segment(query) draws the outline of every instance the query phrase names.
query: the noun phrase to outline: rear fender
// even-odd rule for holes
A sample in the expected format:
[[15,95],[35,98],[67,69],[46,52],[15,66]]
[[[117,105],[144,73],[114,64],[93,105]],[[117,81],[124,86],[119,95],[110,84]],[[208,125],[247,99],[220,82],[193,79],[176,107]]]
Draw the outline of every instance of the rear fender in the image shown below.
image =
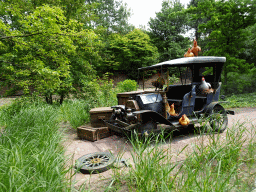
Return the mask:
[[172,125],[172,123],[163,116],[160,114],[154,111],[148,110],[140,110],[142,111],[137,111],[133,112],[134,114],[142,116],[141,117],[142,122],[145,122],[152,121],[156,122],[160,124]]
[[[220,102],[213,102],[211,103],[207,106],[206,107],[204,110],[204,111],[206,114],[210,114],[213,109],[216,105],[220,105],[222,108],[223,106],[221,106],[221,104],[221,103],[225,103],[225,101],[222,102],[223,101],[218,101]],[[235,112],[231,110],[225,110],[227,114],[234,115],[235,115]]]
[[205,107],[204,112],[205,114],[209,115],[213,109],[216,105],[221,105],[219,103],[221,102],[211,102],[210,104]]

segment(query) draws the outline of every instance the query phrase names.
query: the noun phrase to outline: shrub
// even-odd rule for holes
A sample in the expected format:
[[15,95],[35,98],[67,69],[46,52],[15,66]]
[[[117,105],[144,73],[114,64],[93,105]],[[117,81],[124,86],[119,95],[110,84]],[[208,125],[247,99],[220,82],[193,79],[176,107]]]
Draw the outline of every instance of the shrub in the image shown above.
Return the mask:
[[223,90],[225,90],[225,94],[230,94],[235,93],[233,94],[242,93],[250,93],[255,91],[256,87],[256,68],[254,68],[250,70],[249,73],[242,73],[232,72],[228,73],[228,80],[227,85],[223,85]]
[[137,82],[134,80],[127,79],[121,82],[117,83],[117,87],[116,87],[118,91],[119,92],[123,92],[136,91],[138,87]]
[[108,78],[108,74],[105,74],[103,78],[101,79],[95,79],[92,81],[88,81],[84,87],[83,88],[83,93],[77,96],[78,99],[83,99],[89,106],[89,108],[99,107],[103,107],[109,106],[116,105],[117,101],[116,97],[116,93],[114,89],[113,88],[113,80],[109,80]]

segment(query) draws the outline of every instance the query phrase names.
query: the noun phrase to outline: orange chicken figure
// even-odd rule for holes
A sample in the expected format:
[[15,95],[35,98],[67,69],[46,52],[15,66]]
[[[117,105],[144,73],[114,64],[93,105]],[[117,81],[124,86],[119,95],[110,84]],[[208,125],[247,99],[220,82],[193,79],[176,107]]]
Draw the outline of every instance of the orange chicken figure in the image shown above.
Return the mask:
[[175,113],[174,104],[174,102],[170,107],[168,103],[166,103],[166,110],[169,114],[171,116],[175,116],[179,115]]
[[179,119],[179,123],[184,126],[188,125],[190,122],[190,121],[186,115],[187,114],[183,114],[181,118]]
[[170,114],[172,116],[176,116],[179,115],[175,113],[174,104],[174,102],[170,107],[169,115]]
[[194,57],[194,55],[191,51],[189,47],[188,50],[184,55],[184,57]]
[[198,56],[198,52],[202,51],[201,50],[201,48],[197,45],[197,41],[195,39],[194,41],[193,45],[194,44],[191,50],[191,52],[195,55],[193,56]]

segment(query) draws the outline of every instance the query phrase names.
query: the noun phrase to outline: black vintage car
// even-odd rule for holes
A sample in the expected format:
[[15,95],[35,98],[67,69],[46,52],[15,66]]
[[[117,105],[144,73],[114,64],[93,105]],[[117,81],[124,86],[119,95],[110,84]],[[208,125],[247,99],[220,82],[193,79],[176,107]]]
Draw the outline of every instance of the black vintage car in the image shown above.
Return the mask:
[[[225,57],[201,56],[197,57],[190,57],[175,59],[150,66],[137,69],[139,70],[139,74],[149,70],[159,71],[162,76],[166,74],[165,85],[159,85],[154,84],[157,88],[154,90],[144,90],[144,79],[143,82],[143,90],[123,93],[118,94],[118,105],[112,107],[113,111],[111,118],[109,120],[105,120],[107,127],[116,132],[125,133],[135,130],[142,134],[153,132],[159,130],[157,124],[164,124],[170,126],[162,126],[168,129],[186,128],[189,124],[194,124],[203,119],[208,122],[213,131],[222,132],[226,129],[228,122],[228,118],[227,114],[234,114],[234,111],[225,110],[221,104],[223,101],[219,101],[221,86],[220,80],[223,67],[226,61]],[[169,76],[171,68],[180,71],[181,84],[175,85],[169,85]],[[190,122],[185,125],[181,124],[179,121],[185,113]],[[207,83],[209,90],[202,90],[201,86],[203,76]],[[171,116],[168,112],[168,108],[173,105],[176,113],[177,114]],[[189,82],[186,76],[189,76]]]

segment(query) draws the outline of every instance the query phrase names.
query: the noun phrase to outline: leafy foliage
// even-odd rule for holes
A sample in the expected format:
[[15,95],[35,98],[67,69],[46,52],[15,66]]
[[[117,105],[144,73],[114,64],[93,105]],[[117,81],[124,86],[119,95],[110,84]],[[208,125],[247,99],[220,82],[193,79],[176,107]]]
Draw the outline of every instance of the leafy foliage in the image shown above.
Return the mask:
[[[238,57],[243,51],[243,42],[246,37],[246,33],[244,33],[243,29],[254,24],[255,22],[256,6],[254,1],[246,0],[215,1],[200,1],[197,8],[191,7],[195,14],[195,18],[201,17],[206,18],[210,18],[205,24],[201,24],[199,28],[200,28],[201,32],[208,34],[208,45],[206,50],[204,54],[214,56],[225,56],[227,59],[226,65],[224,67],[224,84],[227,85],[227,78],[229,72],[247,72],[253,65],[246,63],[246,61]],[[198,15],[198,11],[202,12]]]
[[164,61],[178,58],[183,56],[187,49],[189,43],[188,39],[183,37],[183,35],[181,35],[185,33],[185,27],[188,20],[186,16],[183,11],[184,7],[179,1],[163,1],[162,8],[160,12],[156,13],[156,18],[154,19],[151,18],[149,24],[150,28],[149,30],[149,34],[152,40],[157,47],[159,51],[160,55],[160,61]]
[[136,91],[138,87],[137,82],[134,80],[127,79],[125,80],[117,83],[117,87],[116,87],[118,91],[119,92],[123,92]]
[[203,34],[202,33],[199,29],[200,24],[203,24],[207,22],[210,18],[211,17],[201,17],[197,16],[198,14],[199,16],[202,12],[199,10],[196,11],[196,14],[197,15],[190,14],[191,9],[189,8],[194,7],[198,7],[198,3],[204,0],[191,0],[186,11],[186,14],[187,12],[189,18],[190,18],[188,23],[188,27],[189,29],[193,29],[195,32],[195,39],[201,43],[199,44],[202,45],[202,41],[200,42],[200,38],[201,38]]
[[223,107],[228,108],[255,108],[256,106],[256,92],[251,92],[253,93],[246,93],[236,94],[228,95],[226,99],[227,103],[223,103]]
[[243,30],[244,31],[242,32],[246,34],[246,38],[244,42],[243,43],[244,48],[243,52],[241,52],[239,56],[244,59],[249,63],[254,63],[254,66],[256,66],[255,59],[256,41],[255,42],[256,36],[256,24],[253,25],[248,27]]
[[125,71],[128,76],[132,78],[136,78],[137,76],[137,68],[147,66],[155,63],[158,57],[158,55],[157,48],[152,44],[149,36],[138,29],[134,29],[134,30],[127,34],[123,36],[118,34],[113,34],[109,45],[109,52],[114,56],[113,60],[114,58],[115,63],[110,63],[114,65],[110,66],[109,70],[113,70],[117,69]]
[[249,72],[244,74],[233,72],[228,73],[228,85],[226,85],[225,90],[225,94],[234,94],[249,93],[254,92],[256,88],[256,69],[254,68],[250,70],[249,71]]
[[[34,87],[37,92],[45,96],[48,103],[52,103],[52,95],[57,94],[61,96],[60,103],[69,92],[74,91],[77,86],[82,86],[84,82],[92,77],[94,73],[91,64],[97,59],[97,51],[94,47],[101,42],[97,42],[97,36],[92,30],[84,30],[82,24],[72,19],[67,20],[62,9],[55,7],[46,6],[36,8],[34,12],[25,16],[23,20],[17,21],[20,27],[12,31],[11,25],[0,22],[3,27],[1,44],[2,42],[1,50],[2,54],[0,58],[3,64],[1,67],[1,74],[6,83],[13,84],[17,86],[23,90],[25,94],[29,94],[29,87]],[[19,12],[14,13],[19,15]],[[92,74],[87,76],[87,73]]]
[[103,26],[106,30],[107,35],[108,34],[115,33],[125,34],[131,31],[134,28],[128,23],[128,19],[130,16],[130,11],[127,7],[126,3],[125,2],[124,4],[122,0],[86,0],[84,1],[90,5],[94,4],[98,5],[92,9],[95,15],[94,24],[92,24],[95,28]]

